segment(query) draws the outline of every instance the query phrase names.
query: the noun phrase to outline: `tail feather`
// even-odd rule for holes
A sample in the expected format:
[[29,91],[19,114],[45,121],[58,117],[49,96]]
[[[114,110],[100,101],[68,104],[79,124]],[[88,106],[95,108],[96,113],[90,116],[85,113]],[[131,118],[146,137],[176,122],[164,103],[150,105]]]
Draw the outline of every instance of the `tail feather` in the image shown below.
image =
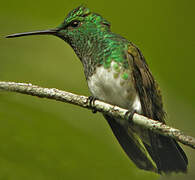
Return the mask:
[[160,174],[164,174],[162,173],[168,174],[174,172],[182,172],[186,173],[187,171],[188,160],[187,157],[182,149],[176,141],[167,137],[149,131],[150,140],[150,144],[146,144],[134,133],[133,132],[126,129],[118,123],[111,117],[107,115],[104,115],[120,145],[121,145],[123,149],[128,156],[135,164],[138,168],[142,169],[156,172]]
[[186,173],[187,171],[188,160],[187,157],[182,149],[176,141],[167,137],[160,135],[152,133],[150,133],[151,141],[151,147],[150,149],[147,145],[146,147],[151,156],[155,162],[158,168],[159,173],[165,173],[178,172],[182,172]]
[[128,156],[135,164],[138,168],[142,169],[156,172],[158,171],[156,166],[154,162],[147,151],[141,140],[137,136],[130,132],[125,129],[112,118],[110,116],[104,115],[104,116],[107,120],[111,128],[119,143],[122,147]]

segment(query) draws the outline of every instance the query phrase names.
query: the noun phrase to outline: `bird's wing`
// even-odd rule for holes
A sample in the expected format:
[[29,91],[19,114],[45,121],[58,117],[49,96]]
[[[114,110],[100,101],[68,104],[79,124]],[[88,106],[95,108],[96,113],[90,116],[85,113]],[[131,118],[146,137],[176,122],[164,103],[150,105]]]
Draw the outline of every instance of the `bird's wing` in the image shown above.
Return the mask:
[[143,56],[140,51],[136,46],[131,43],[128,48],[128,59],[130,67],[132,67],[132,77],[131,75],[136,90],[140,98],[142,109],[143,115],[144,115],[155,120],[161,121],[161,122],[165,123],[164,119],[165,117],[165,113],[163,109],[162,99],[161,95],[160,90],[157,83],[154,79]]
[[[134,44],[130,43],[128,47],[127,56],[128,62],[131,69],[133,83],[138,95],[140,99],[142,110],[142,114],[152,119],[165,123],[165,113],[163,107],[162,99],[159,87],[157,83],[154,79],[143,56],[138,48]],[[186,155],[182,149],[175,140],[169,138],[164,136],[160,135],[148,130],[149,144],[144,144],[153,159],[157,165],[160,174],[162,172],[168,173],[171,172],[180,172],[178,171],[186,172],[187,168],[188,161]]]

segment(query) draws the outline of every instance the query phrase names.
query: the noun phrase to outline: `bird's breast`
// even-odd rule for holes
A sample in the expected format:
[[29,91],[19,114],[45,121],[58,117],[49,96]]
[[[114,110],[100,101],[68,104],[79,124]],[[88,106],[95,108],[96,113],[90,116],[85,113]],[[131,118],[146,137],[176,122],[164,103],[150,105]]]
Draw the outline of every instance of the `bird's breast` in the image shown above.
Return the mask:
[[133,84],[132,82],[130,69],[126,69],[120,64],[113,61],[110,66],[109,68],[106,68],[102,65],[97,67],[93,75],[88,78],[88,86],[93,96],[97,97],[99,99],[111,104],[119,106],[123,108],[129,109],[131,110],[135,109],[137,112],[141,112],[141,105],[140,101]]

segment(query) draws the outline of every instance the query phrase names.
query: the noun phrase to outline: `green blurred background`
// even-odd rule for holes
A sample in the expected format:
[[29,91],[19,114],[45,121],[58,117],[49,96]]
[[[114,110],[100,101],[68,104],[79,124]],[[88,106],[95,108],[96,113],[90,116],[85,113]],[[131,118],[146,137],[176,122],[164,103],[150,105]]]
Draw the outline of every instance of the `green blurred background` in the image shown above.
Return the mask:
[[[127,157],[117,142],[106,122],[99,113],[93,114],[89,111],[72,105],[13,93],[1,92],[0,97],[0,180],[41,180],[82,179],[106,180],[111,179],[116,180],[165,179],[186,179],[190,180],[195,179],[195,151],[187,147],[183,147],[189,157],[189,173],[185,175],[179,174],[168,177],[161,177],[152,173],[139,170]],[[0,13],[0,36],[12,33],[51,28],[55,27],[62,22],[65,16],[69,11],[83,3],[96,12],[102,15],[112,23],[112,30],[122,35],[138,45],[144,54],[153,73],[161,87],[164,99],[165,107],[168,113],[168,124],[181,129],[191,135],[195,136],[195,94],[194,72],[195,60],[194,54],[195,48],[195,25],[194,21],[195,15],[195,0],[167,0],[161,1],[149,0],[131,1],[133,0],[115,1],[108,0],[90,1],[63,0],[53,1],[49,0],[45,1],[35,0],[31,1],[21,0],[13,0],[5,1],[1,0]],[[31,36],[22,38],[10,39],[0,38],[0,80],[6,81],[29,82],[45,87],[53,87],[80,94],[89,95],[81,64],[71,48],[60,39],[49,36]]]

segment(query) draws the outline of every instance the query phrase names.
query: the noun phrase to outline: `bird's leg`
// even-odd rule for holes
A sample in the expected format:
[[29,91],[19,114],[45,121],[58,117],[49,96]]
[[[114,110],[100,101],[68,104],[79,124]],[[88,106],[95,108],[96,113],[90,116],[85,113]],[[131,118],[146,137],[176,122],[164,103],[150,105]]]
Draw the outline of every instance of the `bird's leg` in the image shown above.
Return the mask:
[[88,99],[89,103],[89,107],[92,109],[92,113],[96,113],[97,111],[94,107],[94,103],[96,99],[97,101],[97,98],[93,96],[89,96]]

